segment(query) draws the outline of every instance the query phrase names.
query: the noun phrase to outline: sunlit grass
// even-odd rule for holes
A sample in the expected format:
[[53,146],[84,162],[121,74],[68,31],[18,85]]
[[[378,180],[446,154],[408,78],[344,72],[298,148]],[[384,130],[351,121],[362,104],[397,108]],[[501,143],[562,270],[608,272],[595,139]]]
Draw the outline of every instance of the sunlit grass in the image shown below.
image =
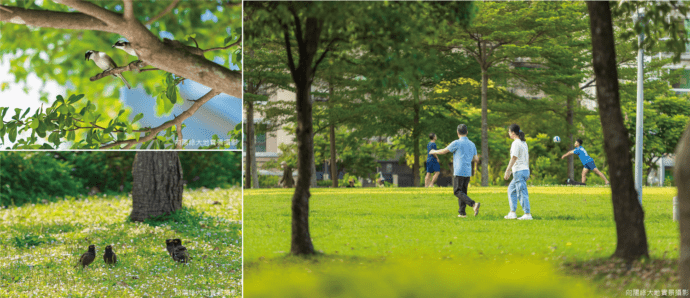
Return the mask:
[[[171,219],[164,222],[142,223],[130,222],[128,218],[132,206],[131,197],[119,196],[92,196],[81,199],[71,198],[43,205],[29,205],[0,210],[0,270],[0,297],[44,296],[49,297],[143,297],[224,295],[228,297],[241,297],[242,271],[242,233],[241,229],[242,211],[241,191],[237,189],[221,190],[202,189],[184,192],[183,208]],[[193,259],[188,265],[175,263],[165,250],[165,241],[169,238],[181,238]],[[86,252],[88,244],[96,245],[96,260],[85,269],[74,268],[81,254]],[[111,244],[118,258],[118,265],[108,266],[103,261],[104,246]]]
[[[310,230],[314,245],[323,255],[305,265],[293,258],[284,259],[290,248],[291,202],[292,189],[245,190],[246,225],[245,264],[248,297],[252,296],[253,282],[264,279],[270,271],[287,272],[298,269],[320,272],[315,278],[331,276],[330,262],[355,265],[360,263],[395,269],[395,264],[431,260],[440,260],[473,272],[480,269],[466,264],[477,264],[481,270],[488,270],[507,262],[529,263],[556,268],[558,272],[586,276],[591,271],[567,269],[565,265],[590,260],[604,260],[614,253],[616,242],[616,233],[609,187],[529,187],[533,221],[504,220],[503,216],[509,211],[506,187],[474,188],[468,189],[471,198],[482,203],[479,217],[457,218],[457,200],[452,194],[452,188],[324,189],[313,189],[310,201]],[[676,193],[675,188],[645,188],[644,193],[645,223],[651,259],[678,259],[678,224],[672,221],[672,198]],[[626,295],[618,289],[606,288],[606,284],[628,288],[635,287],[635,283],[618,283],[605,280],[605,276],[594,281],[604,288],[603,295]],[[668,283],[652,283],[657,288],[677,286],[677,282],[670,277]],[[638,282],[639,289],[646,284]],[[518,206],[518,216],[523,213]]]

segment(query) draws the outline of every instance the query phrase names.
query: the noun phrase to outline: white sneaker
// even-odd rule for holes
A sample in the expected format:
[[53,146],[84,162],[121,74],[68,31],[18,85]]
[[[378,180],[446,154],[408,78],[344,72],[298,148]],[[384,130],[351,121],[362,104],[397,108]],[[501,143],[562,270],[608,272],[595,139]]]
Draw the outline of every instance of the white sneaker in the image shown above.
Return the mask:
[[517,219],[520,220],[531,220],[533,219],[531,215],[532,214],[525,214],[521,217]]
[[517,217],[515,212],[509,212],[509,214],[503,217],[506,219],[516,219]]

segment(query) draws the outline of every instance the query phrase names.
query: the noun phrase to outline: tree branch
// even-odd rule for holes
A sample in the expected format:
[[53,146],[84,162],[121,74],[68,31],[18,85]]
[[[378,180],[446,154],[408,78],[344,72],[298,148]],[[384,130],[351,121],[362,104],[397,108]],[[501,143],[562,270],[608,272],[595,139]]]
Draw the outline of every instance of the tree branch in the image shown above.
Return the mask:
[[181,125],[176,125],[176,127],[177,135],[178,139],[176,143],[176,149],[183,149],[183,136],[181,130]]
[[242,40],[242,39],[241,35],[240,38],[235,42],[229,45],[224,47],[220,47],[208,49],[202,50],[203,53],[211,51],[222,50],[224,50],[237,45],[241,44]]
[[160,13],[156,16],[147,22],[146,23],[145,25],[150,25],[154,22],[167,14],[174,9],[176,5],[181,1],[179,0],[174,0],[174,1]]
[[196,102],[187,110],[173,119],[164,123],[157,127],[150,129],[151,133],[143,137],[139,138],[139,140],[133,139],[118,141],[112,143],[101,147],[100,149],[107,149],[120,146],[121,145],[127,145],[122,149],[128,149],[139,143],[144,143],[152,140],[162,131],[174,125],[179,127],[184,120],[190,117],[204,104],[214,97],[220,94],[221,92],[213,89],[197,100],[193,101]]
[[134,13],[133,5],[132,0],[123,0],[124,10],[124,19],[129,21],[135,18]]
[[70,7],[78,11],[94,17],[106,23],[107,25],[115,27],[124,23],[124,20],[121,15],[110,11],[92,3],[79,0],[53,0],[54,2],[62,4]]
[[96,18],[82,13],[66,12],[58,12],[43,10],[34,10],[15,7],[0,6],[0,22],[7,22],[32,26],[63,29],[96,30],[117,33],[114,28],[108,27],[106,23]]
[[[125,66],[119,67],[104,71],[101,73],[97,75],[90,78],[90,81],[95,81],[111,75],[120,74],[123,72],[128,71],[133,71],[137,70],[148,65],[145,62],[141,61],[134,61]],[[154,69],[146,69],[149,70],[156,70]]]

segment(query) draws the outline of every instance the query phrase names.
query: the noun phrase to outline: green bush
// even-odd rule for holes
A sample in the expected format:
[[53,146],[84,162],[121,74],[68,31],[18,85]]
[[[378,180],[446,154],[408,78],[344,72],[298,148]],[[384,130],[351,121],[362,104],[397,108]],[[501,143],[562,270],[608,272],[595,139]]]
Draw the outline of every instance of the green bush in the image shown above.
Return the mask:
[[183,169],[183,175],[188,187],[193,188],[198,188],[202,187],[211,188],[221,187],[222,188],[228,188],[232,186],[241,185],[241,180],[242,176],[241,169],[241,155],[239,152],[225,151],[213,151],[209,152],[201,151],[196,151],[192,152],[180,152],[179,156]]
[[71,163],[54,158],[55,152],[0,152],[0,201],[0,205],[6,206],[13,205],[20,205],[39,202],[43,199],[50,199],[63,196],[79,194],[83,189],[82,180],[73,178],[72,173],[74,169]]
[[405,261],[380,264],[360,263],[360,265],[344,264],[334,259],[316,262],[300,261],[295,266],[287,267],[279,265],[274,268],[252,268],[247,271],[245,277],[245,297],[375,297],[379,298],[392,297],[592,297],[596,293],[586,286],[586,281],[559,276],[551,266],[541,263],[534,263],[517,260],[509,263],[461,261]]
[[281,178],[280,176],[260,175],[259,174],[258,179],[260,188],[274,188],[279,187],[279,182]]

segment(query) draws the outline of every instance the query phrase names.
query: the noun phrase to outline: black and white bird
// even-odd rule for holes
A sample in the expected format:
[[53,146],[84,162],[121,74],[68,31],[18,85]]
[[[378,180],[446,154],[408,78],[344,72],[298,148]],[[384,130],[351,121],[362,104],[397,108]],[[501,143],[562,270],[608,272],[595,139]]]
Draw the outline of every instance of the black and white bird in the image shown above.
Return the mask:
[[124,51],[133,56],[136,56],[138,60],[138,56],[135,51],[132,47],[130,43],[131,42],[123,41],[118,41],[111,47],[115,48],[120,49]]
[[[104,71],[106,71],[117,67],[117,65],[111,57],[106,54],[102,52],[90,50],[86,52],[85,57],[86,60],[93,60],[96,65]],[[113,76],[120,78],[124,82],[128,89],[132,89],[130,85],[124,77],[120,74],[114,74]]]

